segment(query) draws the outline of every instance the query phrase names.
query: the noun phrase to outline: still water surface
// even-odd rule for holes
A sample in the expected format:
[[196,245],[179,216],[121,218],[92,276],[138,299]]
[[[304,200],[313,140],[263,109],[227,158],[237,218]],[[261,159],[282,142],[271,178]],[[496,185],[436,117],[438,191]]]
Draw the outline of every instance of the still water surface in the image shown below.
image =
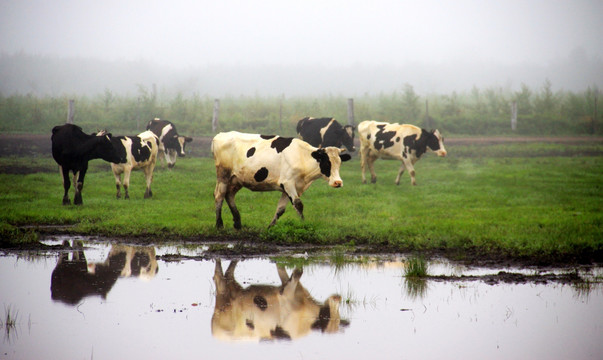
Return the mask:
[[[160,255],[178,253],[197,256],[203,248],[185,250],[174,247],[147,247],[116,245],[100,242],[86,242],[84,251],[50,252],[36,256],[10,254],[0,257],[0,313],[2,324],[0,359],[193,359],[203,358],[286,359],[486,359],[603,359],[603,291],[597,286],[587,290],[560,284],[507,284],[489,285],[481,281],[431,281],[410,285],[403,276],[404,259],[376,259],[337,267],[326,261],[303,265],[303,274],[292,267],[279,266],[270,258],[255,258],[234,262],[229,259],[164,261]],[[471,269],[440,262],[430,264],[430,274],[472,274],[495,273],[500,269]],[[16,318],[14,325],[6,325],[7,313]]]

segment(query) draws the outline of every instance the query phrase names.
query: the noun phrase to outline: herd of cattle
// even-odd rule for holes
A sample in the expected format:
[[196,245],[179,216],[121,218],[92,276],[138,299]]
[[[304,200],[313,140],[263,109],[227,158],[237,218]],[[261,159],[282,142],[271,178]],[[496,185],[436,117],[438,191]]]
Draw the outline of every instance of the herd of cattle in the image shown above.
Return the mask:
[[[273,219],[269,226],[274,225],[290,202],[303,220],[303,205],[300,197],[318,177],[327,180],[330,186],[336,188],[343,186],[343,182],[339,174],[340,164],[352,158],[346,151],[354,152],[354,126],[342,126],[334,118],[305,118],[298,121],[297,128],[298,138],[242,133],[235,131],[219,133],[212,139],[211,150],[215,161],[217,182],[214,192],[216,217],[216,227],[223,228],[221,211],[225,199],[233,216],[234,228],[241,229],[241,218],[234,199],[237,192],[244,187],[254,191],[282,191]],[[70,176],[72,172],[75,191],[74,204],[82,205],[82,190],[89,160],[100,158],[110,163],[116,182],[117,198],[121,197],[121,187],[125,188],[125,199],[129,198],[129,180],[132,169],[142,169],[146,178],[145,199],[152,196],[151,185],[157,157],[166,162],[169,168],[173,167],[178,156],[185,156],[185,146],[192,138],[179,135],[174,124],[166,120],[154,119],[149,122],[144,133],[134,136],[115,136],[104,131],[91,134],[84,133],[80,127],[72,124],[57,126],[52,129],[52,153],[62,175],[64,189],[63,204],[71,204],[68,194],[71,185]],[[401,160],[401,164],[395,183],[399,183],[404,170],[408,170],[412,185],[416,185],[414,165],[426,151],[430,150],[443,157],[447,155],[440,132],[436,130],[428,131],[412,125],[370,121],[362,121],[357,128],[360,144],[362,182],[366,183],[365,172],[367,165],[371,175],[371,182],[375,183],[377,178],[373,166],[376,159],[381,158]]]

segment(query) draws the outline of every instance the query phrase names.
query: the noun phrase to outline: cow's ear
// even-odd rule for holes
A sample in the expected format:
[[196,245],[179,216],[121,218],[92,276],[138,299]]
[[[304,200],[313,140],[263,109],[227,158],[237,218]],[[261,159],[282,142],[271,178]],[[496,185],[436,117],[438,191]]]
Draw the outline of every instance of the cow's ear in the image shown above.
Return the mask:
[[192,142],[193,140],[193,138],[191,137],[185,137],[185,142],[189,143],[187,142]]
[[343,162],[347,161],[351,159],[351,155],[346,153],[345,154],[341,154],[339,155],[342,162]]

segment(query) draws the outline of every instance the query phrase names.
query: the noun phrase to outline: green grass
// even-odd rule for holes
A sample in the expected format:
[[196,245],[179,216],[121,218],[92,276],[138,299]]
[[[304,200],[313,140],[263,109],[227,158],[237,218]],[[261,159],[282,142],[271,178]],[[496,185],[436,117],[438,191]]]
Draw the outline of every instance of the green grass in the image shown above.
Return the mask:
[[[471,146],[449,147],[449,158],[438,158],[428,153],[415,166],[418,186],[412,187],[407,172],[398,187],[394,183],[399,162],[379,159],[375,164],[378,180],[376,184],[361,184],[359,158],[342,164],[343,188],[331,189],[324,180],[317,180],[303,195],[305,221],[301,221],[291,205],[273,228],[267,229],[280,195],[275,192],[252,192],[243,188],[236,197],[244,229],[239,232],[232,230],[232,218],[227,206],[223,207],[225,230],[216,231],[213,195],[215,176],[213,161],[208,158],[181,158],[172,172],[158,166],[154,178],[152,199],[144,200],[144,177],[141,172],[134,172],[131,179],[130,200],[116,199],[114,181],[109,166],[100,160],[92,160],[83,191],[84,206],[62,206],[62,183],[57,171],[20,175],[0,174],[0,236],[15,237],[16,227],[32,224],[43,225],[74,224],[73,231],[83,234],[129,236],[152,236],[155,242],[161,242],[163,238],[192,240],[207,236],[226,235],[278,244],[355,245],[384,245],[402,251],[444,250],[460,253],[471,251],[491,255],[502,252],[514,256],[566,258],[601,258],[603,246],[603,156],[546,156],[549,151],[563,151],[565,145],[543,146],[546,152],[538,157],[526,157],[524,144],[495,145],[505,156],[497,156],[489,150],[475,154]],[[56,163],[50,157],[34,160],[37,167],[56,169]],[[9,162],[27,166],[31,159],[0,158],[0,170]]]

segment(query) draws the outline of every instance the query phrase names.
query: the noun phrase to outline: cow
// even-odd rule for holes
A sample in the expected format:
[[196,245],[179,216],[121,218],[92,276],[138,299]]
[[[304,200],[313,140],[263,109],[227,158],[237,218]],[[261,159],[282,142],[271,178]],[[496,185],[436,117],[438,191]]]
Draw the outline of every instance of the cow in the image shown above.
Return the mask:
[[362,174],[362,182],[366,184],[365,171],[367,164],[371,175],[371,182],[376,183],[376,175],[374,169],[374,161],[379,158],[392,159],[397,159],[402,161],[395,183],[399,186],[400,178],[406,168],[411,176],[411,185],[416,185],[414,165],[428,149],[435,152],[439,156],[444,157],[448,154],[444,147],[443,138],[438,130],[427,131],[413,125],[381,122],[369,120],[361,122],[358,126],[358,131],[360,139],[361,170]]
[[316,330],[326,333],[335,333],[340,331],[340,327],[347,326],[349,321],[340,319],[339,308],[341,301],[341,295],[332,295],[322,304],[316,301],[305,288],[299,282],[303,272],[300,268],[296,268],[290,278],[282,265],[277,265],[278,274],[281,282],[281,286],[274,286],[258,284],[243,288],[235,279],[234,274],[237,260],[231,261],[225,273],[222,272],[221,260],[216,258],[214,277],[216,301],[211,323],[212,335],[221,340],[291,340],[300,338],[309,334],[311,330]]
[[355,152],[354,139],[354,127],[350,125],[343,126],[333,118],[315,118],[307,117],[298,121],[296,129],[299,137],[310,144],[315,147],[326,147],[333,146],[339,148],[344,146],[351,152]]
[[217,229],[223,227],[221,212],[225,198],[232,214],[235,229],[241,229],[241,218],[235,203],[235,195],[243,187],[256,191],[278,191],[282,192],[275,214],[269,226],[273,226],[285,210],[287,203],[291,202],[303,221],[303,206],[300,196],[306,191],[313,181],[321,177],[327,180],[331,187],[338,188],[344,186],[339,174],[341,162],[351,159],[350,154],[341,154],[342,150],[334,147],[317,148],[299,139],[269,135],[248,134],[232,131],[218,134],[212,140],[211,149],[215,162],[217,181],[214,193]]
[[[100,263],[88,263],[84,253],[82,242],[74,242],[73,246],[74,250],[71,255],[71,260],[68,252],[62,252],[51,275],[51,300],[62,302],[69,305],[76,305],[88,296],[101,296],[104,300],[119,278],[136,277],[142,280],[150,280],[155,276],[158,270],[154,247],[146,247],[119,245],[113,245],[105,261]],[[63,246],[69,246],[69,241],[64,241]]]
[[101,132],[98,137],[94,134],[87,134],[83,132],[81,127],[73,124],[67,124],[53,127],[51,136],[52,148],[52,156],[59,166],[62,177],[64,190],[63,205],[71,205],[68,193],[71,184],[68,173],[73,172],[73,183],[75,191],[74,200],[74,205],[83,205],[82,194],[84,180],[88,166],[88,161],[99,158],[109,162],[119,162],[123,160],[112,144],[112,135],[109,133]]
[[151,131],[158,136],[160,142],[159,151],[164,155],[160,157],[163,164],[164,158],[170,170],[173,168],[178,156],[183,157],[185,156],[185,144],[194,140],[190,137],[180,136],[177,131],[175,125],[169,121],[156,118],[147,123],[146,129]]
[[135,169],[142,169],[144,173],[146,181],[146,190],[144,194],[144,199],[152,197],[151,185],[159,147],[159,139],[152,131],[146,131],[136,136],[114,136],[111,140],[113,145],[119,153],[122,160],[118,162],[112,162],[111,166],[115,179],[117,192],[115,196],[119,199],[121,195],[120,185],[122,185],[121,176],[123,172],[123,186],[125,193],[125,199],[129,199],[129,184],[131,171]]

